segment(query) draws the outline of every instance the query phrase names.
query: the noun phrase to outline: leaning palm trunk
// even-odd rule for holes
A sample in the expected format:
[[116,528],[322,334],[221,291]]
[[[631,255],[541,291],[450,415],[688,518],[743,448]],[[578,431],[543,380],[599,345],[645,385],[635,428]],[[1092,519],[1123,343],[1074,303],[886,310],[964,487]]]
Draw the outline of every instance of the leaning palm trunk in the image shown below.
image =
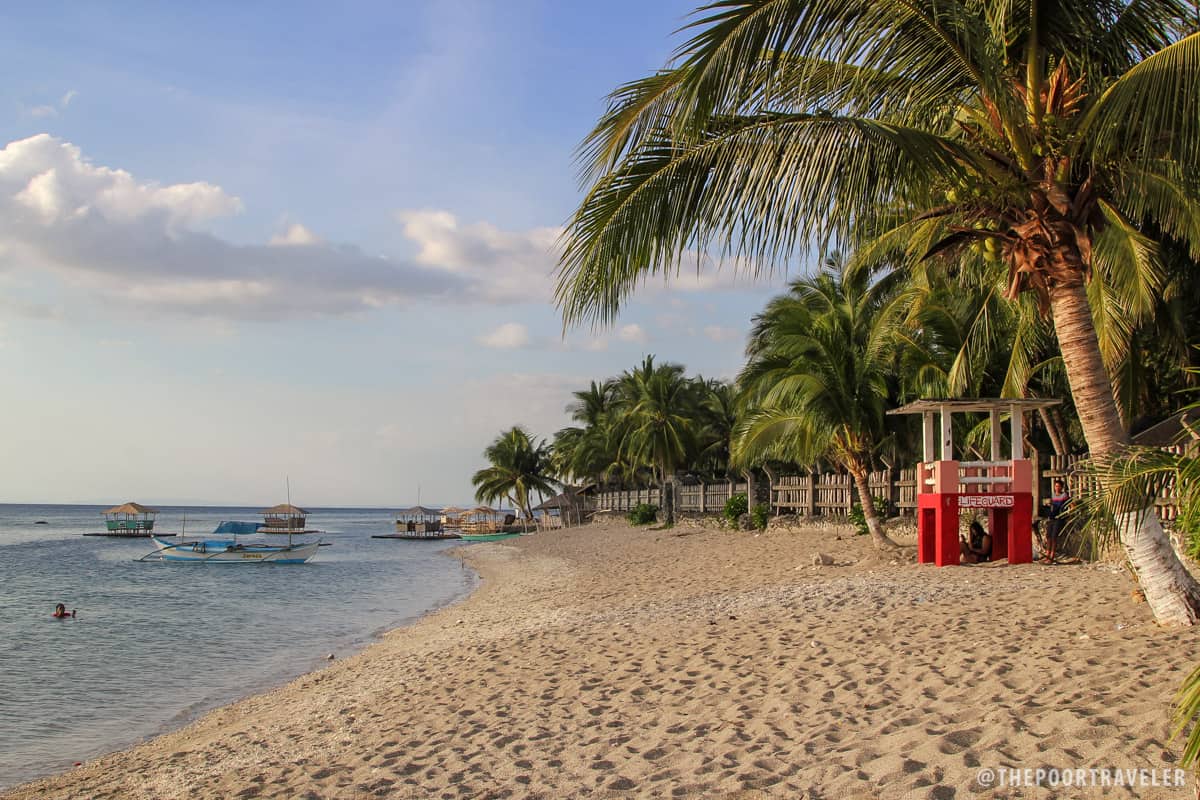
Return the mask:
[[[1058,285],[1050,291],[1051,308],[1062,356],[1075,405],[1092,458],[1107,459],[1121,454],[1132,444],[1118,415],[1110,380],[1104,366],[1085,288],[1078,283],[1074,285]],[[1116,532],[1156,620],[1163,624],[1191,625],[1200,620],[1200,587],[1178,558],[1151,504],[1144,508],[1115,514],[1114,521]]]
[[872,495],[870,490],[867,470],[860,468],[851,468],[851,472],[869,533],[875,546],[881,549],[897,549],[898,545],[885,534],[881,521],[875,509]]

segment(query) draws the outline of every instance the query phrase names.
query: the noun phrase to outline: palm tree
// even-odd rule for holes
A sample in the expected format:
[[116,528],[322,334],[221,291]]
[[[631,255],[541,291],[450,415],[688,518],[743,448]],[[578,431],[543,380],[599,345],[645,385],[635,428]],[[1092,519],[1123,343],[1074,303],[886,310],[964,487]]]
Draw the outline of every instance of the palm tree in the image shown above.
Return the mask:
[[739,379],[750,404],[735,441],[734,458],[743,464],[771,456],[806,464],[827,457],[844,467],[853,479],[870,534],[877,547],[896,547],[884,532],[874,505],[868,482],[874,449],[883,437],[889,378],[894,360],[896,319],[901,301],[886,283],[869,284],[860,274],[856,279],[829,269],[815,277],[794,281],[788,293],[773,299],[755,320],[747,352],[748,362]]
[[575,399],[566,409],[573,420],[581,424],[562,429],[555,434],[552,450],[552,456],[557,474],[561,477],[576,480],[584,478],[602,481],[614,463],[619,460],[613,434],[615,395],[616,386],[613,381],[592,382],[588,389],[572,393]]
[[738,392],[734,383],[717,379],[707,380],[699,376],[694,381],[695,393],[698,398],[697,417],[697,457],[694,466],[706,475],[728,477],[731,473],[731,459],[735,428],[738,421]]
[[656,468],[665,523],[671,525],[675,521],[671,483],[677,471],[695,451],[696,400],[693,383],[685,377],[683,366],[676,364],[655,365],[653,356],[647,356],[639,368],[625,373],[619,381],[626,420],[624,449],[636,459]]
[[533,516],[530,500],[531,491],[541,495],[554,494],[556,482],[550,475],[551,467],[550,449],[544,441],[538,443],[519,425],[497,437],[483,452],[490,465],[476,472],[471,479],[476,491],[475,498],[481,502],[491,502],[506,498],[530,520]]
[[[620,88],[582,150],[588,191],[566,232],[557,296],[567,322],[609,322],[640,280],[676,270],[689,251],[780,269],[811,247],[839,241],[865,253],[901,250],[910,264],[926,259],[991,260],[1008,268],[1008,296],[1030,292],[1053,322],[1074,402],[1092,456],[1106,459],[1131,443],[1118,409],[1108,369],[1119,363],[1129,330],[1151,310],[1162,280],[1160,237],[1180,240],[1193,260],[1200,255],[1200,56],[1195,10],[1180,0],[985,3],[977,0],[721,0],[703,8],[671,68]],[[1155,516],[1128,514],[1117,521],[1126,552],[1158,621],[1192,624],[1200,617],[1200,587],[1176,558]]]

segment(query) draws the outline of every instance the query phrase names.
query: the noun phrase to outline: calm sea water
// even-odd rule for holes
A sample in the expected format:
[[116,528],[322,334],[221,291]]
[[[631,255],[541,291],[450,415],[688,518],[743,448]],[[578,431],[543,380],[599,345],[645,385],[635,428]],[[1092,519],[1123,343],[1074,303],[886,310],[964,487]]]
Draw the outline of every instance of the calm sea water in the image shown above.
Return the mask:
[[[207,565],[134,563],[154,546],[148,539],[122,540],[80,536],[102,528],[101,507],[0,505],[0,788],[68,768],[73,764],[182,725],[203,711],[271,687],[320,666],[330,651],[344,657],[388,630],[465,595],[477,579],[456,560],[439,554],[456,543],[373,540],[371,534],[392,532],[392,516],[385,510],[312,509],[308,527],[323,530],[322,540],[334,543],[307,565]],[[177,533],[186,514],[188,536],[211,532],[220,520],[258,520],[258,509],[161,507],[157,528]],[[58,621],[50,616],[57,601],[79,610],[76,619]]]

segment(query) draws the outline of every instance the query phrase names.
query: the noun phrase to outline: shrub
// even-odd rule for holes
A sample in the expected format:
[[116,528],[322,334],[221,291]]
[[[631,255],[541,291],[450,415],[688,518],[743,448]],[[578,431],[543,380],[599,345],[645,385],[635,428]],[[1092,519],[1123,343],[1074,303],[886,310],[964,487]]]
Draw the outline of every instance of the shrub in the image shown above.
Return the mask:
[[[849,518],[855,529],[857,535],[865,535],[869,533],[866,521],[866,517],[861,504],[856,502],[853,506],[849,516]],[[873,504],[877,515],[882,518],[886,518],[888,510],[888,501],[884,498],[877,496],[873,498]]]
[[731,496],[726,502],[724,508],[724,515],[731,525],[736,527],[740,517],[748,512],[748,502],[747,495],[743,493],[739,493]]
[[755,506],[751,512],[752,524],[758,530],[765,530],[767,525],[770,514],[769,507],[765,504],[760,504]]
[[628,512],[627,518],[631,525],[645,525],[655,522],[657,518],[658,506],[642,503],[635,506]]

